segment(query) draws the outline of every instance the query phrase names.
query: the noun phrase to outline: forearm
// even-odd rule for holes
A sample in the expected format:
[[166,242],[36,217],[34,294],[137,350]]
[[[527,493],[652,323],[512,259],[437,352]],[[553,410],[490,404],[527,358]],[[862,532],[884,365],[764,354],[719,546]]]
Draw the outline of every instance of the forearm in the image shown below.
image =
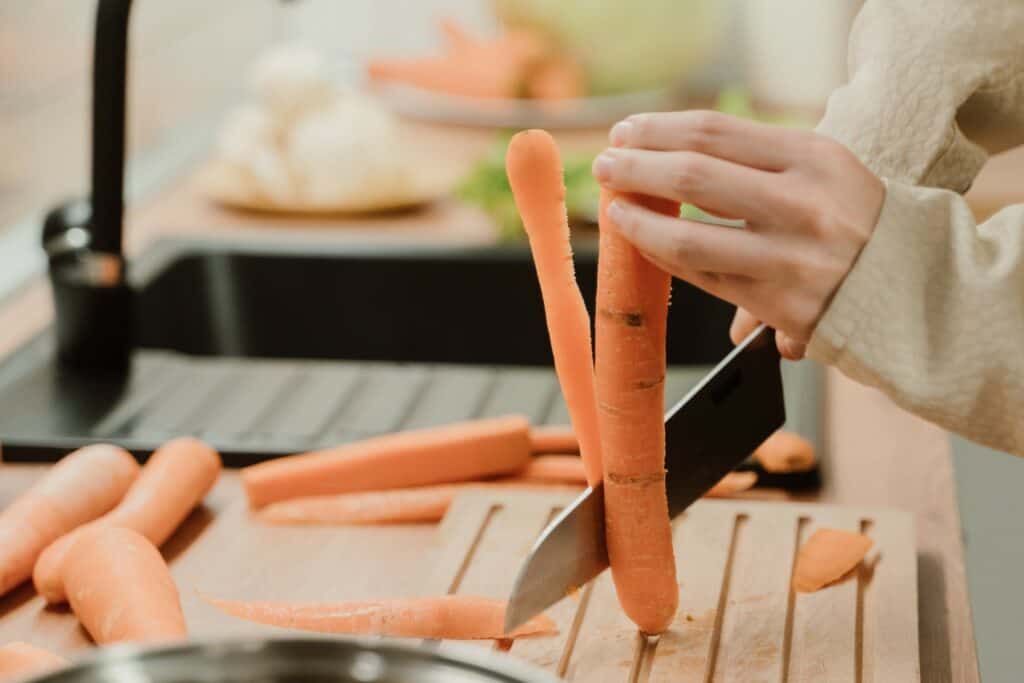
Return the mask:
[[883,210],[874,233],[815,330],[808,352],[815,359],[834,365],[858,381],[880,388],[909,410],[986,445],[1024,455],[1024,421],[1020,417],[1024,401],[1024,204],[1007,208],[978,227],[965,201],[955,193],[889,182]]
[[[1018,0],[867,0],[850,36],[849,62],[850,82],[833,94],[818,130],[842,142],[879,176],[906,183],[966,191],[986,160],[986,151],[977,142],[985,142],[980,125],[1000,121],[1005,129],[1024,131],[1024,80],[1021,76],[1024,59],[1024,4]],[[1005,136],[1000,137],[1001,145],[1014,143]]]

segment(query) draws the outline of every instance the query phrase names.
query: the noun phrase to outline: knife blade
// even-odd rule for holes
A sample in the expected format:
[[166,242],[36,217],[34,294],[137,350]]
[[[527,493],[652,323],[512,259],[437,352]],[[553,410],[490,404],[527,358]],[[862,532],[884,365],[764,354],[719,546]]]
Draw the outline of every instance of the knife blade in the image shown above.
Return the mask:
[[[731,352],[666,413],[666,487],[670,517],[675,518],[751,454],[753,450],[785,422],[780,360],[772,330],[762,324]],[[541,534],[519,572],[506,610],[505,631],[510,632],[594,578],[610,565],[606,548],[603,488],[600,484],[587,490],[557,516]]]

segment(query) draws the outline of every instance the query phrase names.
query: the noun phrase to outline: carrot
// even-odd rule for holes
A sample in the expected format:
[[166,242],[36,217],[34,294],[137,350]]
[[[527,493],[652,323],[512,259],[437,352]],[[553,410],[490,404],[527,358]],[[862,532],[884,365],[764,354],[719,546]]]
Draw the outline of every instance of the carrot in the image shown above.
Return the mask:
[[[667,310],[671,277],[641,256],[607,219],[606,210],[614,195],[603,188],[601,195],[596,334],[596,376],[601,436],[603,442],[606,533],[610,563],[620,605],[643,632],[650,634],[662,633],[672,620],[679,601],[665,484],[664,391]],[[644,198],[645,205],[670,215],[678,215],[677,203]]]
[[285,628],[334,634],[369,635],[458,640],[487,640],[552,635],[557,634],[557,626],[545,615],[538,615],[509,634],[504,633],[503,626],[506,605],[505,601],[458,595],[436,597],[374,600],[333,603],[243,602],[206,598],[210,603],[229,615],[258,623]]
[[871,539],[859,533],[829,528],[821,528],[814,532],[805,544],[799,549],[794,567],[792,585],[797,592],[814,592],[838,580],[859,565],[872,545]]
[[257,516],[266,523],[285,525],[353,525],[433,523],[441,520],[458,494],[469,490],[483,488],[509,488],[527,490],[550,490],[560,488],[559,482],[527,480],[516,477],[483,482],[474,482],[377,491],[368,491],[335,495],[302,497],[275,502],[261,509]]
[[137,531],[158,547],[162,545],[210,490],[221,472],[220,455],[208,445],[196,439],[186,437],[169,441],[154,452],[120,504],[106,515],[64,536],[46,548],[35,564],[33,579],[36,588],[49,604],[59,604],[66,600],[63,587],[62,566],[68,550],[81,533],[94,526],[119,526]]
[[541,289],[556,371],[576,434],[590,485],[596,485],[601,479],[602,461],[589,316],[575,278],[566,209],[562,162],[554,139],[544,130],[528,130],[516,134],[509,143],[506,160],[507,175],[528,236]]
[[64,457],[41,479],[0,514],[0,596],[30,578],[34,563],[44,549],[62,535],[103,514],[115,506],[138,474],[139,466],[127,451],[112,445],[98,444],[81,448]]
[[796,433],[780,430],[773,434],[754,451],[754,458],[766,471],[783,473],[808,471],[814,468],[816,463],[814,448],[810,441]]
[[582,485],[586,484],[586,474],[583,462],[580,457],[573,455],[543,455],[534,457],[519,477],[526,481],[578,483]]
[[467,31],[458,20],[452,17],[444,17],[438,21],[438,27],[445,42],[446,53],[451,56],[462,55],[470,55],[481,48],[480,42]]
[[386,435],[326,450],[276,459],[242,469],[242,480],[251,505],[255,508],[287,498],[417,486],[471,480],[521,471],[530,460],[529,423],[519,415],[452,424],[439,427]]
[[560,56],[548,60],[533,72],[530,76],[527,83],[527,92],[531,98],[548,101],[557,101],[582,97],[586,91],[586,76],[581,64],[566,56]]
[[[546,425],[532,428],[530,432],[531,448],[534,455],[547,454],[558,454],[579,453],[580,448],[575,432],[570,425]],[[594,409],[596,415],[596,398]]]
[[0,681],[5,681],[54,670],[67,666],[69,661],[51,652],[24,642],[12,642],[0,647]]
[[111,526],[97,526],[81,534],[69,550],[64,565],[64,580],[70,606],[94,641],[99,644],[127,641],[159,641],[183,639],[187,634],[177,589],[166,564],[156,547],[142,535],[129,529]]
[[751,488],[756,484],[758,477],[756,472],[742,471],[744,472],[732,472],[728,474],[703,495],[704,497],[711,498],[727,498]]

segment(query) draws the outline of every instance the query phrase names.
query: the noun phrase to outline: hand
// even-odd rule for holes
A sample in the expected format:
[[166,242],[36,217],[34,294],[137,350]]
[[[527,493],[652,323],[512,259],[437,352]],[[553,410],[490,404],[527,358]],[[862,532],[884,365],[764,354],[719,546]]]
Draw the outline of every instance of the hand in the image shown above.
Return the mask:
[[664,216],[621,197],[609,207],[608,217],[645,256],[666,271],[740,307],[731,332],[734,340],[740,339],[761,320],[776,329],[780,352],[787,358],[800,359],[819,319],[870,237],[886,196],[883,183],[841,144],[814,132],[770,126],[703,110],[630,116],[611,130],[612,146],[596,158],[592,171],[601,184],[616,191],[657,196],[694,204],[714,215],[745,219],[745,230]]

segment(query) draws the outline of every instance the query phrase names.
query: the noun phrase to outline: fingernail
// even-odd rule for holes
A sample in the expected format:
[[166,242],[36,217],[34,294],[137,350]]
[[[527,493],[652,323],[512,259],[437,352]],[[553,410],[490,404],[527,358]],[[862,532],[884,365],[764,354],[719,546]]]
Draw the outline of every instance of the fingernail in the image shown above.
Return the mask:
[[607,210],[608,217],[617,225],[619,224],[621,218],[623,218],[625,210],[620,200],[616,199],[611,202],[608,207]]
[[598,181],[606,181],[610,179],[613,160],[610,155],[603,153],[595,158],[592,167],[592,173]]
[[633,130],[633,124],[628,121],[621,121],[613,126],[610,132],[609,137],[610,141],[613,146],[623,146],[628,144]]

